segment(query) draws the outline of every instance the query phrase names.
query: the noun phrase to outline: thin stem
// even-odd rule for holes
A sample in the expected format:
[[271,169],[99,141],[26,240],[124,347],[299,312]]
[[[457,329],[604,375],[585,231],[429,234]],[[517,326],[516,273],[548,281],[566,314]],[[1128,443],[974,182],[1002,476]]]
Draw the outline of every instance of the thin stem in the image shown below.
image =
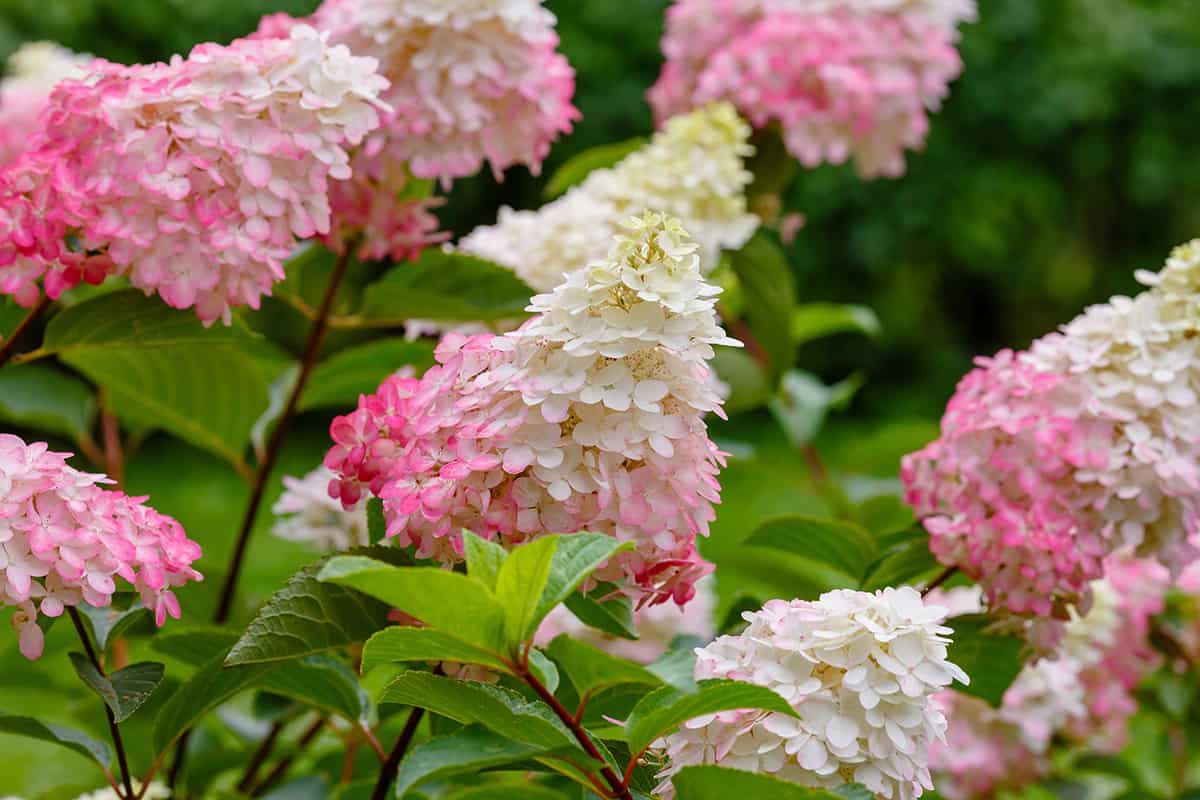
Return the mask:
[[230,615],[240,573],[249,541],[265,492],[270,475],[278,459],[288,429],[298,407],[299,401],[318,359],[337,291],[347,270],[353,248],[348,246],[336,261],[319,310],[308,338],[299,373],[283,411],[273,430],[256,473],[249,500],[222,588],[214,619],[217,624],[225,623]]
[[106,470],[109,476],[115,481],[118,488],[123,486],[124,466],[123,446],[117,418],[110,409],[107,402],[107,396],[101,391],[100,398],[100,410],[103,446]]
[[385,761],[387,756],[377,738],[367,725],[364,723],[361,729],[364,739],[375,753],[381,762]]
[[[135,796],[125,750],[118,726],[111,710],[106,702],[104,707],[118,761],[125,792],[124,797],[132,800]],[[76,608],[71,606],[66,609],[83,645],[86,655],[93,666],[102,676],[106,674],[88,633]]]
[[724,307],[718,304],[717,311],[729,333],[739,340],[744,344],[747,353],[766,371],[770,372],[772,366],[770,356],[762,345],[754,335],[748,324],[739,318],[735,317]]
[[371,796],[371,800],[386,800],[396,776],[400,762],[407,751],[414,737],[424,712],[423,708],[413,707],[401,733],[382,766],[376,783]]
[[324,717],[318,717],[304,732],[299,739],[293,752],[278,762],[265,779],[256,785],[250,793],[250,797],[259,797],[280,780],[286,773],[298,755],[304,751],[320,732],[326,721]]
[[627,785],[616,773],[604,758],[582,725],[542,683],[529,669],[521,669],[518,674],[554,712],[573,734],[585,751],[601,765],[600,773],[608,785],[614,797],[624,800],[634,800]]
[[0,368],[4,365],[13,357],[16,345],[20,339],[53,302],[48,296],[43,295],[39,300],[26,314],[6,339],[0,341]]
[[240,792],[248,791],[256,779],[260,769],[270,755],[285,725],[284,721],[277,721],[272,726],[269,731],[251,757],[245,768],[243,774],[235,788]]
[[958,568],[955,566],[946,567],[946,568],[928,583],[921,591],[922,596],[926,595],[943,584],[958,572]]

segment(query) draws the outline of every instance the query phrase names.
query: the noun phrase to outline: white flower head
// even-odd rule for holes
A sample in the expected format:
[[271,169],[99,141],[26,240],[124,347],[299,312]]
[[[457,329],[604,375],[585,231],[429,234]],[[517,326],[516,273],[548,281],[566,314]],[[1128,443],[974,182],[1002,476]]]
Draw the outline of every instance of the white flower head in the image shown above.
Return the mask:
[[326,467],[320,466],[300,479],[288,475],[282,479],[286,489],[274,506],[273,511],[277,519],[271,531],[277,536],[293,541],[307,543],[319,552],[334,552],[368,544],[369,539],[365,499],[347,511],[339,501],[330,497],[328,487],[335,474]]

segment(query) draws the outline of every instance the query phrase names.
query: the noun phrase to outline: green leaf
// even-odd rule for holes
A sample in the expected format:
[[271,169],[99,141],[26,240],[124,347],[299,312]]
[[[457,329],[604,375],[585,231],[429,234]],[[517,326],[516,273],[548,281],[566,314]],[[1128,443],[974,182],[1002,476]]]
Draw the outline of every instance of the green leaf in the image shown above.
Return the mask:
[[163,664],[155,662],[142,662],[130,665],[107,676],[100,673],[86,656],[72,651],[69,656],[80,679],[99,695],[112,711],[114,720],[119,723],[131,716],[153,693],[161,683],[165,669]]
[[841,785],[832,790],[835,796],[848,800],[875,800],[875,794],[861,784],[855,783]]
[[560,677],[557,665],[538,649],[532,647],[528,653],[530,671],[539,682],[552,694],[556,691],[560,681]]
[[39,740],[61,746],[94,760],[107,770],[112,761],[112,752],[106,743],[94,739],[82,732],[29,717],[0,713],[0,732]]
[[635,706],[626,722],[626,736],[632,753],[640,754],[656,739],[672,731],[686,721],[700,716],[736,709],[761,709],[799,718],[797,713],[780,695],[762,686],[730,680],[707,680],[699,682],[697,693],[686,693],[670,686],[665,686],[649,694]]
[[583,182],[592,171],[612,167],[629,155],[647,144],[645,137],[635,137],[624,141],[602,145],[585,150],[571,157],[552,174],[543,191],[546,198],[551,199],[564,193],[573,186]]
[[842,333],[859,333],[876,338],[883,331],[875,312],[866,306],[825,303],[808,303],[797,306],[792,313],[791,324],[792,337],[797,346],[816,339]]
[[887,587],[913,583],[939,569],[939,565],[929,548],[929,540],[923,529],[917,528],[917,534],[904,537],[885,554],[871,567],[862,583],[862,588],[867,591],[873,591]]
[[227,629],[213,626],[189,626],[174,628],[160,633],[151,640],[151,647],[160,654],[176,659],[192,666],[200,666],[219,656],[224,657],[237,640],[237,634]]
[[382,498],[372,497],[368,499],[366,507],[368,527],[368,540],[374,546],[386,540],[387,522],[384,514]]
[[463,575],[432,567],[412,567],[400,568],[363,556],[335,556],[323,567],[317,579],[357,589],[411,615],[431,627],[451,632],[459,638],[486,649],[500,650],[504,625],[504,609],[485,586]]
[[[285,663],[280,669],[273,671],[265,682],[256,683],[276,694],[285,696],[304,704],[337,714],[352,722],[362,722],[367,719],[370,707],[370,698],[359,684],[353,670],[341,661],[328,655],[311,655],[297,661]],[[234,669],[247,669],[252,667],[247,666]]]
[[406,792],[422,783],[461,774],[475,774],[485,770],[525,761],[547,752],[547,748],[531,745],[491,731],[477,725],[471,725],[451,734],[425,742],[413,748],[401,764],[396,780],[396,797],[403,797]]
[[107,293],[64,310],[47,327],[44,348],[107,390],[112,407],[120,417],[162,428],[233,463],[241,464],[254,422],[269,405],[268,385],[255,361],[239,346],[250,338],[241,326],[216,326],[206,330],[192,312],[172,310],[161,301],[133,290]]
[[496,591],[498,574],[508,555],[507,551],[499,544],[482,538],[471,532],[464,530],[462,534],[468,575],[483,584],[492,592]]
[[223,665],[225,654],[221,653],[200,667],[192,677],[179,686],[159,710],[153,733],[153,745],[155,752],[161,753],[179,737],[208,713],[238,693],[251,687],[271,673],[282,668],[281,663],[261,663],[228,668]]
[[507,673],[512,670],[499,653],[475,646],[454,636],[451,632],[430,628],[406,627],[390,627],[376,633],[365,644],[362,659],[362,673],[366,673],[380,664],[409,661],[449,661],[478,664]]
[[578,748],[572,735],[544,703],[527,699],[508,689],[481,683],[457,680],[424,672],[405,672],[386,686],[379,700],[380,705],[388,702],[421,707],[466,725],[481,724],[508,739],[543,748]]
[[388,327],[400,325],[411,318],[445,321],[487,321],[522,318],[533,291],[508,268],[461,252],[447,252],[438,248],[426,248],[416,263],[397,266],[365,290],[361,317],[369,324]]
[[105,650],[109,641],[120,637],[128,628],[142,620],[150,618],[150,612],[136,598],[129,607],[123,610],[111,606],[103,608],[95,607],[84,603],[76,607],[88,622],[92,635],[101,651]]
[[769,410],[788,436],[793,446],[799,447],[812,442],[820,431],[830,410],[843,409],[865,381],[860,374],[855,374],[832,386],[827,386],[817,377],[801,370],[791,370],[782,376],[779,394],[767,401]]
[[49,433],[63,435],[76,440],[89,436],[97,408],[93,390],[85,382],[46,363],[30,363],[21,365],[10,365],[0,371],[0,421]]
[[804,515],[789,515],[768,520],[761,525],[742,543],[746,546],[761,547],[782,551],[832,567],[845,575],[856,586],[876,555],[874,538],[868,532],[853,523]]
[[489,784],[460,789],[446,796],[445,800],[568,800],[568,796],[551,788],[526,781],[500,784]]
[[519,644],[532,637],[545,612],[538,616],[540,601],[550,575],[553,560],[561,540],[558,536],[546,536],[515,548],[502,563],[496,577],[495,595],[498,602],[504,607],[505,619],[504,627],[506,643],[511,647]]
[[[568,596],[565,602],[566,607],[584,624],[601,631],[624,639],[635,640],[639,638],[633,619],[631,598],[620,594],[605,600],[599,600],[581,592],[577,592]],[[606,584],[600,584],[593,588],[590,594],[603,597],[613,591],[613,586]]]
[[618,552],[632,549],[633,544],[629,542],[622,544],[611,536],[589,533],[575,533],[557,536],[559,543],[554,552],[549,574],[535,612],[531,630],[535,630],[548,613],[572,595],[591,573]]
[[594,646],[573,639],[566,635],[560,635],[553,640],[547,649],[547,653],[566,673],[580,696],[589,695],[605,688],[625,684],[642,684],[658,687],[662,682],[661,678],[640,665],[613,656]]
[[971,679],[969,686],[954,684],[955,690],[981,698],[994,707],[999,707],[1006,691],[1022,668],[1020,656],[1024,641],[1015,635],[987,630],[996,622],[982,613],[952,617],[944,623],[953,630],[948,659],[964,670]]
[[321,581],[316,577],[327,562],[321,561],[300,570],[262,606],[229,653],[227,664],[231,665],[282,660],[325,651],[364,640],[388,624],[387,619],[391,606],[346,587]]
[[725,411],[731,415],[762,407],[770,398],[772,391],[766,374],[762,366],[742,348],[721,346],[715,348],[715,354],[711,363],[720,379],[730,387],[730,395],[724,405]]
[[406,341],[402,339],[391,338],[374,341],[343,350],[317,366],[300,401],[300,409],[354,407],[360,395],[374,393],[382,381],[407,364],[414,366],[419,374],[434,364],[433,345],[425,341]]
[[795,348],[789,327],[780,321],[790,319],[795,305],[796,289],[792,271],[782,250],[765,232],[760,231],[741,249],[731,254],[730,263],[738,279],[746,300],[746,322],[769,358],[772,383],[793,365]]
[[699,643],[689,637],[679,637],[664,654],[647,666],[648,670],[657,676],[666,684],[689,694],[694,694],[698,689],[694,676],[696,660],[695,648]]
[[735,797],[769,800],[839,800],[839,794],[819,789],[811,789],[766,775],[710,765],[698,765],[683,768],[673,779],[677,800],[728,800]]

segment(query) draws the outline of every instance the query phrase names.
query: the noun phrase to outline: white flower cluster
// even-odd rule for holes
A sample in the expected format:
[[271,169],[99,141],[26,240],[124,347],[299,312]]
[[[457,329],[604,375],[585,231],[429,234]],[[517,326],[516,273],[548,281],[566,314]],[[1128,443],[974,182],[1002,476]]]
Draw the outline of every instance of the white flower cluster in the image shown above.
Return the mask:
[[699,245],[700,265],[705,274],[716,267],[722,249],[737,249],[750,238],[760,221],[746,209],[745,191],[752,178],[742,161],[754,152],[748,141],[751,131],[729,103],[717,103],[669,120],[649,144],[634,152],[610,169],[593,170],[581,184],[535,212],[502,208],[496,225],[480,227],[459,242],[460,249],[510,267],[535,290],[547,291],[558,285],[566,274],[605,255],[622,219],[651,209],[680,220]]
[[848,590],[829,591],[814,602],[772,600],[759,612],[744,615],[750,626],[740,635],[721,637],[698,652],[696,678],[733,678],[772,688],[794,707],[801,718],[756,711],[725,712],[692,720],[664,741],[669,763],[658,791],[673,796],[669,778],[685,766],[707,762],[766,774],[808,786],[829,788],[856,781],[886,800],[911,800],[932,787],[927,761],[929,744],[943,736],[947,721],[931,696],[954,681],[968,682],[967,674],[946,659],[949,629],[942,625],[947,609],[925,604],[915,589],[904,587],[871,593]]
[[[153,781],[145,789],[144,793],[140,795],[143,800],[167,800],[172,797],[172,792],[163,782]],[[120,800],[121,795],[110,787],[105,787],[94,792],[84,794],[79,796],[76,800]],[[133,785],[135,792],[141,791],[142,783],[134,778]]]
[[365,499],[348,510],[329,495],[329,483],[336,476],[326,467],[320,466],[301,478],[286,476],[282,479],[286,489],[272,509],[277,518],[272,530],[273,534],[284,539],[308,544],[318,552],[334,552],[369,544],[369,539]]

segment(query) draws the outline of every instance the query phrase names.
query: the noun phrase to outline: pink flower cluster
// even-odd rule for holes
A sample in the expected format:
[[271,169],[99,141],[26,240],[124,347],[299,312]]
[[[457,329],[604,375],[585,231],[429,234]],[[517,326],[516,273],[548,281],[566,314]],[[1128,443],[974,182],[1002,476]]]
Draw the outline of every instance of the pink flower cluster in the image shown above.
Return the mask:
[[1200,242],[1176,249],[1161,274],[1138,276],[1152,287],[1133,299],[1121,297],[1092,308],[1058,332],[1041,339],[1026,354],[1004,351],[964,377],[946,410],[940,438],[902,462],[907,501],[925,521],[934,554],[946,565],[955,565],[980,582],[993,605],[1018,614],[1048,617],[1058,603],[1088,604],[1089,582],[1103,575],[1102,559],[1125,545],[1178,571],[1198,555],[1191,539],[1200,527],[1200,320],[1194,312],[1200,296]]
[[599,531],[636,545],[597,572],[597,579],[622,584],[631,595],[650,602],[691,600],[695,582],[711,569],[695,550],[696,535],[706,535],[720,494],[716,475],[724,457],[707,437],[704,414],[720,411],[721,402],[707,379],[713,344],[736,345],[718,326],[713,308],[718,290],[701,279],[695,247],[677,223],[650,212],[627,223],[629,234],[619,237],[608,258],[572,274],[551,294],[535,296],[529,309],[536,315],[519,330],[505,336],[447,334],[436,352],[438,363],[420,379],[398,375],[386,380],[375,395],[361,398],[357,412],[334,420],[330,431],[335,443],[324,461],[336,474],[329,491],[349,508],[367,492],[383,498],[389,534],[421,555],[450,562],[462,557],[461,529],[511,545],[547,533]]
[[957,23],[974,16],[974,4],[968,0],[824,0],[677,0],[667,13],[667,29],[662,45],[667,62],[649,97],[660,120],[721,98],[735,104],[757,129],[778,124],[788,150],[808,168],[824,162],[841,163],[852,157],[863,177],[900,176],[905,170],[904,150],[921,148],[929,128],[928,110],[936,110],[963,66],[955,48]]
[[91,57],[77,54],[52,42],[32,42],[23,45],[8,58],[6,76],[0,82],[0,167],[9,164],[28,148],[38,129],[40,115],[47,103],[51,90],[61,80],[82,74]]
[[[363,232],[363,257],[410,258],[422,245],[441,240],[426,200],[402,199],[413,178],[438,178],[445,187],[454,178],[473,175],[487,159],[498,179],[505,168],[522,163],[537,172],[555,137],[569,131],[579,114],[570,101],[574,91],[574,71],[558,51],[554,16],[537,0],[326,0],[306,22],[358,54],[375,57],[392,85],[382,96],[392,109],[381,127],[353,157],[354,178],[335,196],[335,229]],[[262,21],[257,36],[279,36],[295,23],[284,15],[272,15]]]
[[228,47],[206,44],[169,63],[129,67],[96,60],[82,79],[63,81],[53,91],[30,149],[0,174],[0,290],[26,305],[35,302],[43,288],[52,298],[83,280],[95,283],[112,273],[127,276],[132,284],[178,308],[194,308],[201,320],[230,319],[231,307],[257,304],[283,274],[282,264],[298,240],[330,232],[329,181],[350,178],[348,146],[359,144],[380,122],[378,96],[388,82],[375,72],[375,59],[354,56],[307,26],[297,26],[286,39],[236,41]]
[[139,592],[146,607],[152,609],[159,626],[168,615],[178,619],[181,610],[172,588],[202,577],[190,565],[201,556],[201,548],[188,538],[178,522],[143,504],[144,500],[99,487],[107,478],[80,472],[65,464],[68,454],[50,452],[44,443],[27,444],[16,436],[0,433],[0,604],[16,607],[11,624],[19,631],[21,653],[32,660],[41,656],[44,635],[36,622],[39,612],[50,617],[60,616],[68,605],[108,606],[117,587],[115,577],[121,577]]

